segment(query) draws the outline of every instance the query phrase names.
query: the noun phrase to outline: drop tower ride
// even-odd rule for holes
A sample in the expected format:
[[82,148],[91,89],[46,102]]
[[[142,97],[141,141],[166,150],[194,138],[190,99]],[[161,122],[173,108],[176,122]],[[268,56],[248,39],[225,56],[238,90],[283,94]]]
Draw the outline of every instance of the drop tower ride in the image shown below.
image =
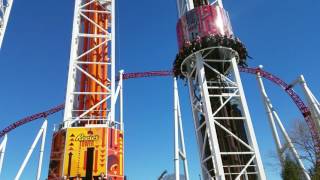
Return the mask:
[[[119,85],[116,85],[115,70],[115,7],[115,0],[75,0],[75,4],[71,48],[69,69],[65,107],[63,122],[53,136],[48,177],[49,180],[65,178],[68,179],[80,178],[89,180],[98,178],[103,176],[108,179],[119,180],[124,180],[123,149],[123,131],[122,108],[122,74],[120,73]],[[118,95],[120,100],[120,120],[116,119],[116,103]]]
[[189,86],[190,98],[193,114],[194,122],[198,145],[202,174],[204,180],[247,180],[266,179],[252,123],[240,77],[238,66],[246,66],[247,51],[244,45],[239,39],[234,36],[227,11],[223,8],[223,4],[221,0],[211,2],[208,0],[177,0],[179,19],[177,26],[177,31],[179,48],[179,52],[174,62],[174,72],[175,76],[187,80]]

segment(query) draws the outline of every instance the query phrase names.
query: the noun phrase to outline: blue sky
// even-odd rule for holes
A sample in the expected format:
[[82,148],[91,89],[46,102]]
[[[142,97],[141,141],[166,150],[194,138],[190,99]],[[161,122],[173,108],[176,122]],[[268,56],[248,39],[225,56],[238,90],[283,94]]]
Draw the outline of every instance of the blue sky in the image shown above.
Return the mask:
[[[21,118],[64,102],[70,46],[73,10],[73,0],[42,1],[38,0],[28,1],[16,0],[12,12],[3,46],[0,55],[0,80],[1,84],[0,93],[0,129]],[[320,12],[320,2],[315,0],[296,1],[256,0],[236,1],[224,0],[225,7],[229,12],[235,33],[246,44],[250,54],[254,59],[249,61],[250,66],[264,65],[266,69],[288,81],[295,79],[300,74],[304,74],[311,88],[317,97],[320,97],[320,84],[318,80],[318,68],[320,64],[320,59],[317,54],[320,50],[320,26],[319,22]],[[126,131],[125,137],[126,173],[130,180],[149,180],[156,179],[164,169],[173,171],[173,107],[172,78],[167,78],[143,79],[125,81],[125,115]],[[117,69],[121,68],[128,72],[170,69],[177,50],[175,28],[177,20],[176,0],[149,1],[145,0],[135,1],[128,1],[120,0],[117,8],[119,13],[118,24],[118,50]],[[255,78],[249,74],[242,77],[259,145],[266,171],[269,179],[279,179],[277,162],[274,157],[274,146]],[[20,128],[10,133],[3,173],[0,179],[13,179],[43,121],[39,120]],[[184,84],[180,82],[180,94],[191,177],[192,180],[198,179],[199,169],[199,162],[192,121],[187,88]],[[278,87],[266,82],[267,90],[280,115],[288,128],[293,121],[302,117],[289,98]],[[49,126],[42,180],[47,174],[48,162],[53,124],[57,124],[62,121],[62,112],[49,118]],[[35,152],[23,175],[23,180],[27,180],[35,177],[36,169],[37,152]]]

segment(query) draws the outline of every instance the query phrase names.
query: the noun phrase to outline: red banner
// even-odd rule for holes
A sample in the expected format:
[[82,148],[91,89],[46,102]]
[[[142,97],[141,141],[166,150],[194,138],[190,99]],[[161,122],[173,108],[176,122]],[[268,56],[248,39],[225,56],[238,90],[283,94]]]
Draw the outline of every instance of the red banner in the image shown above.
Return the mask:
[[202,37],[210,35],[215,35],[226,36],[231,37],[233,34],[228,14],[222,7],[216,6],[207,5],[205,6],[201,6],[190,11],[180,18],[177,24],[177,35],[178,39],[179,49],[183,47],[184,43],[187,41],[193,41],[198,37]]

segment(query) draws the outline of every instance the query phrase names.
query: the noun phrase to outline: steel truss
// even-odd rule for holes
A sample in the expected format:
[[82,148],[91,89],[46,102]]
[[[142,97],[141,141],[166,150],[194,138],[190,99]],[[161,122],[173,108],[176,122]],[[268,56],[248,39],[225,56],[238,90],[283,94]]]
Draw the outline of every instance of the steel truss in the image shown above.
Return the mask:
[[[195,127],[199,149],[203,177],[205,180],[214,179],[218,180],[233,179],[237,180],[244,179],[266,179],[255,135],[243,89],[237,64],[238,55],[234,50],[222,47],[213,47],[198,51],[192,54],[184,60],[181,66],[182,73],[188,80],[190,95]],[[223,52],[226,58],[218,59],[210,59],[209,56],[213,51]],[[226,69],[221,72],[221,67]]]
[[[94,124],[97,122],[115,121],[115,65],[115,2],[110,0],[76,0],[75,5],[71,49],[66,99],[65,106],[64,123],[64,127],[68,127],[83,123],[88,124]],[[90,97],[94,97],[94,101],[83,105]],[[86,89],[85,85],[81,85],[84,81],[89,83]]]
[[13,0],[0,0],[0,49],[2,46],[2,44],[4,37],[6,29],[10,14],[13,2]]

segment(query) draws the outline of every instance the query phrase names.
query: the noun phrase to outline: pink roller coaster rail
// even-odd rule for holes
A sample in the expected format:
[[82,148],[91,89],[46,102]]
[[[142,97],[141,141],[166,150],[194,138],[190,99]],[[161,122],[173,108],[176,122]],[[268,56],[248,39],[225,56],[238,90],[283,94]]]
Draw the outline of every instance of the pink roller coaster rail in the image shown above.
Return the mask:
[[[316,130],[315,125],[313,120],[309,109],[295,91],[285,82],[278,77],[274,75],[259,68],[248,68],[240,67],[239,71],[251,74],[256,74],[260,71],[261,76],[270,81],[276,84],[282,88],[291,98],[298,108],[303,116],[310,130],[318,155],[320,154],[320,141],[319,134]],[[6,134],[20,126],[33,121],[41,118],[45,118],[58,112],[64,109],[64,104],[55,107],[47,111],[41,112],[24,118],[8,126],[4,129],[0,131],[0,138]],[[174,72],[170,71],[151,71],[147,72],[126,73],[122,75],[124,80],[138,78],[154,77],[165,76],[172,76]]]
[[320,141],[319,134],[316,129],[314,122],[314,121],[311,116],[310,109],[306,106],[302,100],[298,95],[292,88],[291,86],[282,80],[278,77],[274,75],[259,68],[239,68],[240,71],[243,72],[251,74],[257,74],[259,71],[260,75],[266,79],[267,79],[281,87],[291,98],[294,102],[303,116],[310,130],[316,150],[317,158],[317,162],[320,163]]

